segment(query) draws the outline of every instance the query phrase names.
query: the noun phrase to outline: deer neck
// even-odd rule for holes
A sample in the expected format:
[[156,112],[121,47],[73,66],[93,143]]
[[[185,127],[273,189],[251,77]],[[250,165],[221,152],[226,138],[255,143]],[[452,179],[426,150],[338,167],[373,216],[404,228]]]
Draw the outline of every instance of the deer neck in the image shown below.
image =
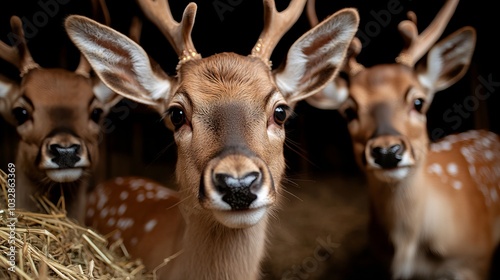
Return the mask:
[[187,224],[183,239],[183,248],[182,252],[175,260],[178,265],[172,266],[172,270],[165,270],[165,279],[239,279],[244,275],[246,279],[259,279],[260,267],[260,262],[264,255],[264,251],[266,240],[267,216],[257,224],[249,228],[239,229],[233,229],[223,226],[206,214],[197,213],[189,215],[186,220]]
[[374,219],[389,233],[394,232],[401,232],[408,236],[414,236],[418,235],[416,231],[420,228],[420,222],[425,209],[429,185],[422,181],[424,177],[422,173],[425,169],[425,159],[412,167],[409,173],[404,179],[392,182],[383,181],[372,174],[367,174],[370,199],[374,210],[372,214]]

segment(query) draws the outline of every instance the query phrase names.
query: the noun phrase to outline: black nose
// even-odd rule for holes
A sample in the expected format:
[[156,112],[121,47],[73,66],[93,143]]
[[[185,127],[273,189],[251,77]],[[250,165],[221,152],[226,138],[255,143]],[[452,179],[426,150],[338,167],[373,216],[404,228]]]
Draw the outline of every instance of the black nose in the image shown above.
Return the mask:
[[404,148],[401,144],[397,144],[387,148],[383,147],[374,147],[371,152],[371,156],[374,158],[374,162],[383,168],[387,168],[387,169],[396,167],[402,159]]
[[52,144],[48,147],[50,151],[54,157],[52,158],[52,162],[56,163],[60,168],[70,168],[74,167],[76,163],[81,159],[78,155],[80,149],[80,145],[74,144],[68,147],[64,147],[58,144]]
[[261,175],[257,172],[251,172],[242,177],[236,178],[227,174],[216,174],[214,180],[214,184],[218,192],[223,195],[222,200],[229,204],[233,210],[239,210],[248,209],[249,205],[258,197],[251,191],[256,191],[260,188],[261,182]]

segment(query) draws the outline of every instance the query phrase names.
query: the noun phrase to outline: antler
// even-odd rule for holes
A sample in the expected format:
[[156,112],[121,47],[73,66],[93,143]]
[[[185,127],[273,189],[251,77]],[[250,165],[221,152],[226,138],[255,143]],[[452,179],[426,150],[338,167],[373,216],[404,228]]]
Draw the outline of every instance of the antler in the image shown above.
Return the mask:
[[312,27],[316,26],[319,22],[316,12],[315,5],[315,0],[308,0],[307,2],[306,11],[307,17],[309,21],[311,27]]
[[33,59],[28,48],[24,35],[21,19],[16,16],[12,16],[10,21],[11,27],[17,41],[14,46],[10,46],[0,41],[0,57],[18,68],[20,72],[21,77],[23,76],[32,69],[40,67]]
[[412,11],[408,15],[410,19],[402,22],[397,26],[405,42],[405,47],[396,59],[396,62],[413,67],[414,65],[429,49],[439,38],[442,34],[446,26],[453,14],[458,4],[459,0],[448,0],[444,6],[441,9],[429,26],[419,35],[416,24],[416,16]]
[[265,62],[270,65],[269,59],[274,48],[282,37],[293,25],[297,21],[303,10],[307,0],[292,0],[287,8],[281,12],[277,12],[274,0],[264,0],[264,28],[255,46],[253,47],[251,55],[260,58]]
[[155,24],[169,41],[175,50],[179,57],[179,63],[182,63],[190,59],[198,59],[202,57],[196,50],[191,38],[191,34],[195,19],[197,9],[197,5],[193,2],[189,3],[185,9],[180,23],[174,20],[167,0],[137,0],[146,16]]
[[[109,11],[105,2],[105,0],[92,0],[92,11],[94,19],[108,26],[110,26],[111,21]],[[86,77],[89,77],[92,70],[91,66],[85,57],[81,53],[79,65],[75,71],[76,73]]]

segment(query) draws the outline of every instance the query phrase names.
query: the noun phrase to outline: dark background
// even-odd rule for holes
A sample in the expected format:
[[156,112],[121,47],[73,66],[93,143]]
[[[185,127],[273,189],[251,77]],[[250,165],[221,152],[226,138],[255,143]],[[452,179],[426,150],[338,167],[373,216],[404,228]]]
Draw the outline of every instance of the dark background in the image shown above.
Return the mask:
[[[324,268],[325,279],[349,279],[345,277],[333,278],[328,269],[338,271],[346,268],[345,261],[363,250],[367,212],[365,185],[353,160],[351,143],[344,121],[336,111],[317,110],[303,102],[296,107],[297,116],[288,123],[288,139],[286,143],[286,156],[289,181],[297,184],[289,190],[288,203],[280,213],[271,239],[270,264],[265,266],[270,279],[275,279],[310,256],[317,245],[317,238],[329,237],[342,244],[328,264],[321,264],[316,273],[317,277]],[[466,25],[473,26],[477,31],[477,44],[471,65],[466,75],[453,86],[437,94],[428,113],[428,129],[431,135],[437,133],[433,140],[448,134],[481,127],[500,134],[500,72],[498,68],[498,14],[491,1],[466,0],[460,2],[442,37]],[[173,173],[176,157],[175,145],[170,131],[165,128],[158,115],[144,106],[129,102],[120,102],[108,117],[113,123],[114,129],[104,134],[98,178],[103,179],[126,175],[138,175],[150,177],[175,188]],[[9,43],[10,16],[17,15],[32,25],[27,31],[29,48],[36,62],[45,68],[60,67],[75,70],[80,55],[67,37],[62,27],[64,18],[71,13],[91,16],[90,1],[66,0],[49,0],[23,1],[4,1],[0,14],[0,39]],[[413,10],[417,13],[419,31],[423,30],[442,6],[444,1],[376,0],[316,0],[319,19],[346,7],[356,7],[361,15],[360,34],[371,34],[357,60],[368,67],[380,63],[392,63],[402,48],[402,40],[397,30],[397,24],[406,18],[406,11]],[[198,52],[205,57],[216,53],[232,51],[244,55],[249,54],[258,37],[263,25],[261,0],[205,0],[197,1],[198,11],[192,37]],[[144,25],[140,44],[170,74],[174,76],[178,58],[167,41],[154,25],[144,18],[134,0],[106,0],[111,16],[111,27],[126,34],[133,16],[142,17]],[[444,119],[445,112],[467,104],[482,79],[496,81],[488,91],[482,90],[481,94],[490,96],[461,118],[459,127]],[[14,162],[17,137],[14,129],[0,118],[0,169],[5,169],[8,162]],[[275,67],[280,64],[291,44],[310,28],[304,13],[276,47],[271,58]],[[19,79],[19,71],[7,63],[0,60],[0,74],[15,80]],[[174,17],[179,21],[188,0],[170,0]],[[389,3],[399,3],[404,12],[389,15],[382,23],[380,17],[387,9]],[[58,10],[49,16],[41,6],[45,3],[56,5]],[[373,270],[352,269],[369,275],[366,279],[373,279]],[[288,4],[289,0],[276,0],[279,11]],[[217,12],[215,5],[229,5],[229,10]]]

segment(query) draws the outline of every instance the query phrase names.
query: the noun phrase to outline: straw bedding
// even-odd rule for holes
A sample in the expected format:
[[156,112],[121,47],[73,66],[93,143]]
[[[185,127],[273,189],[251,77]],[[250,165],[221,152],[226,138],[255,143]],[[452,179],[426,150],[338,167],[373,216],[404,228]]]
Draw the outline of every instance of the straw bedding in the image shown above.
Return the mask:
[[143,264],[138,260],[132,260],[128,255],[122,243],[109,244],[105,237],[88,228],[79,225],[67,218],[64,209],[64,201],[55,206],[47,200],[40,197],[36,198],[37,202],[45,209],[44,213],[34,213],[15,209],[11,212],[8,206],[8,199],[7,174],[0,169],[0,183],[1,187],[0,204],[0,279],[140,279],[154,279],[153,275],[146,273]]

